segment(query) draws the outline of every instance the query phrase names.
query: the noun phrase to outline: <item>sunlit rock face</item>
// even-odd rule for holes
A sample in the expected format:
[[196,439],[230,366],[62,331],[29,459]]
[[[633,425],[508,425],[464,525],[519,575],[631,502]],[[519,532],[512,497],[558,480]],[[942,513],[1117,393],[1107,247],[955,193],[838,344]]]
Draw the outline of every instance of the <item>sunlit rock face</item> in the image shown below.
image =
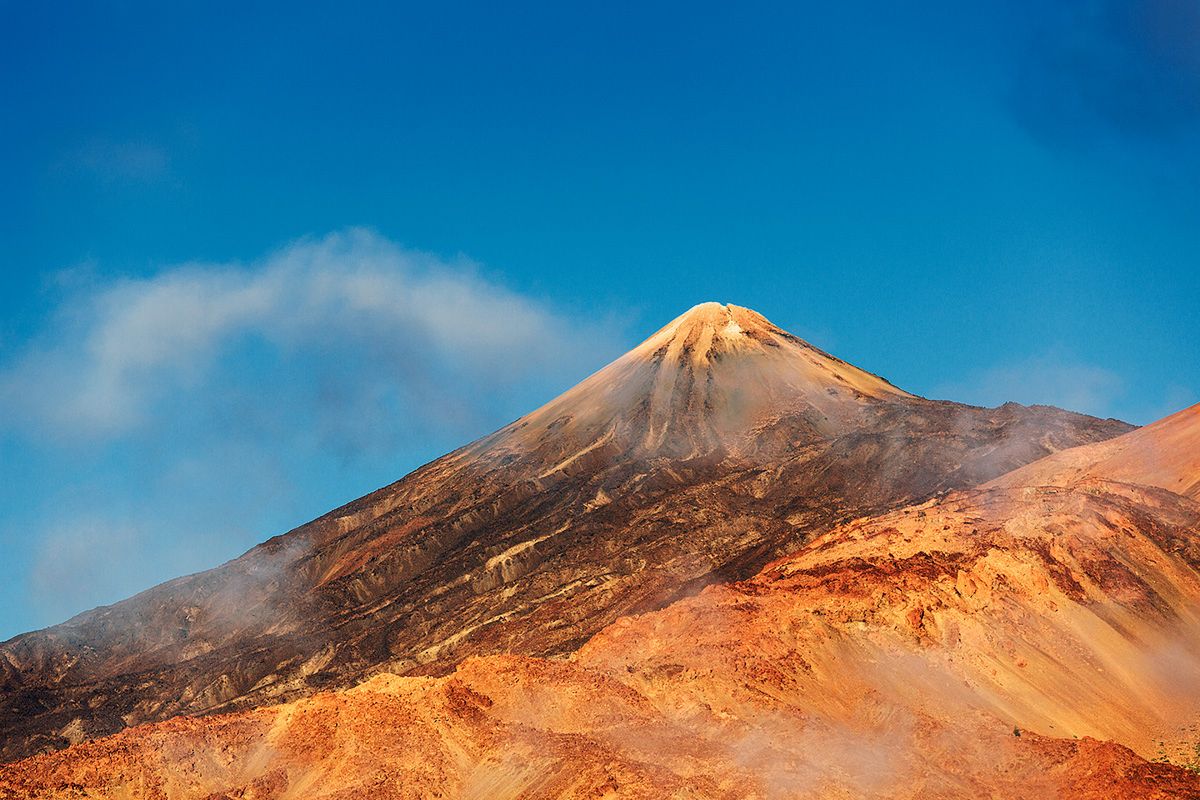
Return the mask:
[[[510,655],[469,658],[444,677],[375,676],[355,688],[228,715],[172,719],[0,768],[0,797],[246,798],[722,798],[845,800],[852,798],[1004,798],[1094,800],[1200,798],[1200,775],[1181,765],[1193,762],[1200,714],[1200,502],[1161,486],[1192,486],[1197,476],[1190,449],[1200,416],[1192,413],[1125,435],[1107,446],[1060,453],[984,487],[962,490],[835,525],[745,580],[712,586],[655,611],[618,618],[563,660]],[[1149,436],[1160,444],[1154,464],[1122,461],[1113,453],[1140,453]],[[1056,474],[1065,456],[1075,470],[1068,485],[1023,480]]]
[[986,481],[1056,451],[1117,436],[1130,426],[1044,407],[977,408],[916,397],[789,334],[748,309],[711,303],[689,310],[621,358],[540,409],[388,486],[208,572],[171,581],[128,600],[0,644],[0,756],[9,760],[168,717],[252,707],[352,685],[376,673],[445,675],[466,657],[505,653],[544,657],[570,654],[605,626],[626,615],[659,609],[710,584],[748,579],[769,563],[842,523]]

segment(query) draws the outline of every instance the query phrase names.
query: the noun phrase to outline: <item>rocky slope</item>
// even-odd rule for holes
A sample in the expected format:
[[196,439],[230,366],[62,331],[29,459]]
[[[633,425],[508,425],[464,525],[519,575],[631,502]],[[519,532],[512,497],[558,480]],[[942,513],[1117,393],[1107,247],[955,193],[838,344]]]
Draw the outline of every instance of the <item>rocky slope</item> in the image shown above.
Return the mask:
[[1200,415],[1191,415],[1186,436],[1163,438],[1153,468],[1123,463],[1118,482],[1097,476],[1108,452],[1135,452],[1128,440],[1074,461],[1088,474],[1068,487],[1025,484],[1008,475],[999,485],[968,490],[838,525],[746,580],[707,588],[660,610],[619,619],[564,661],[505,655],[469,659],[444,678],[377,676],[355,689],[226,716],[172,720],[0,768],[0,797],[417,798],[597,798],[1200,798],[1200,776],[1156,759],[1191,760],[1200,707],[1200,502],[1152,484],[1190,486],[1197,476],[1188,449]]
[[808,345],[745,308],[704,303],[678,318],[626,355],[529,416],[215,570],[169,582],[132,598],[0,645],[0,758],[9,760],[172,716],[255,706],[349,685],[377,672],[442,675],[468,656],[504,652],[540,656],[568,654],[617,617],[661,607],[710,583],[748,578],[770,561],[841,522],[953,489],[972,486],[1057,450],[1122,434],[1129,426],[1044,407],[983,409],[919,398]]
[[568,662],[509,656],[468,659],[454,675],[438,679],[378,676],[357,688],[230,715],[176,718],[0,768],[0,800],[118,798],[125,800],[282,800],[286,798],[520,800],[604,798],[759,800],[858,800],[862,798],[997,798],[1096,800],[1183,800],[1200,797],[1200,782],[1183,768],[1148,762],[1120,745],[1088,739],[1049,738],[976,723],[947,726],[936,719],[895,720],[885,712],[848,728],[796,710],[788,714],[749,707],[709,729],[697,721],[679,723],[641,694],[607,676]]
[[1078,485],[1092,479],[1129,482],[1161,487],[1194,500],[1200,500],[1200,403],[1130,434],[1104,442],[1064,451],[998,478],[993,485],[1002,486],[1038,484],[1060,486]]

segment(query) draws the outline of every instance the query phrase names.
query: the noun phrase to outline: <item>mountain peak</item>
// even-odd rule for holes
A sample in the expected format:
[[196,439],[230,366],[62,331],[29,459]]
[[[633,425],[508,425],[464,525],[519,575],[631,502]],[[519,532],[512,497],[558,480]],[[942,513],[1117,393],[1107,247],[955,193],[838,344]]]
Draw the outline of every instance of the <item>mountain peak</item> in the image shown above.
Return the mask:
[[704,381],[711,385],[717,376],[713,373],[736,372],[738,381],[750,381],[743,388],[749,392],[756,384],[783,382],[788,388],[776,399],[784,402],[816,394],[835,395],[842,393],[860,399],[867,397],[882,399],[908,398],[913,396],[881,378],[827,353],[774,324],[758,312],[737,305],[706,302],[695,306],[673,320],[604,371],[608,371],[627,361],[652,361],[660,370],[676,368],[705,371]]
[[791,335],[771,323],[760,314],[747,308],[714,302],[706,302],[693,307],[667,324],[634,350],[638,353],[653,353],[665,348],[674,355],[686,354],[697,364],[707,364],[711,356],[735,350],[775,344],[776,339],[795,339]]
[[903,401],[914,397],[884,380],[818,349],[777,326],[755,311],[737,305],[708,302],[690,308],[629,352],[567,392],[498,434],[506,445],[526,453],[551,441],[556,451],[566,439],[574,453],[615,452],[686,457],[719,451],[735,453],[761,448],[760,432],[782,418],[796,418],[825,435],[851,428],[868,403]]
[[748,308],[732,304],[709,301],[695,305],[671,321],[665,328],[669,328],[684,324],[720,328],[730,325],[753,328],[763,327],[779,330],[762,315]]

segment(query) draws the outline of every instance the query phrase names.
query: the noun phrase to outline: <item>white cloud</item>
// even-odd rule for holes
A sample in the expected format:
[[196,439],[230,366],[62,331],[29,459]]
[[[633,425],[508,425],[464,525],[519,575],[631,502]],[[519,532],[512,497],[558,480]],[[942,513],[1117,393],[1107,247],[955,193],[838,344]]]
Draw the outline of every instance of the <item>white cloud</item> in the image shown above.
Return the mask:
[[[182,395],[224,391],[248,395],[266,389],[272,402],[321,403],[329,397],[398,393],[409,418],[445,425],[477,400],[463,395],[507,391],[536,375],[572,372],[575,378],[616,350],[612,338],[575,326],[543,304],[483,279],[469,261],[444,262],[428,255],[408,251],[367,230],[354,230],[295,243],[254,264],[187,264],[169,268],[152,277],[91,286],[66,297],[51,329],[0,367],[0,425],[46,431],[60,438],[116,436],[171,412],[167,407]],[[294,369],[287,385],[254,386],[255,375],[232,375],[228,366],[244,346],[264,348],[266,368],[291,360],[309,365],[317,375]],[[321,375],[334,376],[345,386],[321,389]]]

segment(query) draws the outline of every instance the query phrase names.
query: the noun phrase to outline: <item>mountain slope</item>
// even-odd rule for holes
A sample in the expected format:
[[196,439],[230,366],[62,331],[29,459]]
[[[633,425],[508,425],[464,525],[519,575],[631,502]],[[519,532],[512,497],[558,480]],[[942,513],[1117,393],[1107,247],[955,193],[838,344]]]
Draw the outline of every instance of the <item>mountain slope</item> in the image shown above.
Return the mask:
[[994,485],[1044,485],[1067,486],[1089,480],[1120,481],[1160,487],[1195,500],[1200,500],[1200,404],[1196,404],[1136,431],[1108,441],[1065,451],[1040,460],[997,479]]
[[1062,448],[1111,438],[1130,426],[1044,407],[983,409],[918,398],[804,343],[747,309],[706,303],[679,317],[634,350],[529,416],[416,471],[403,479],[208,572],[171,581],[128,600],[0,644],[0,757],[10,759],[170,716],[260,705],[352,684],[378,671],[442,675],[467,656],[495,653],[565,655],[622,615],[661,607],[712,582],[741,579],[840,521],[980,482]]
[[[630,798],[1009,798],[1093,800],[1200,798],[1200,775],[1153,759],[1190,760],[1200,724],[1200,502],[1148,484],[1162,473],[1135,461],[1123,465],[1100,454],[1106,466],[1120,466],[1121,481],[1089,480],[1072,488],[1017,485],[966,490],[837,526],[745,581],[711,587],[654,612],[621,619],[596,634],[567,661],[501,655],[467,660],[452,675],[435,679],[379,675],[355,689],[228,716],[174,720],[0,768],[0,798],[82,796],[261,798],[309,797]],[[1186,455],[1190,439],[1185,435],[1165,443],[1158,454],[1168,463]],[[1117,439],[1114,452],[1137,452]]]

